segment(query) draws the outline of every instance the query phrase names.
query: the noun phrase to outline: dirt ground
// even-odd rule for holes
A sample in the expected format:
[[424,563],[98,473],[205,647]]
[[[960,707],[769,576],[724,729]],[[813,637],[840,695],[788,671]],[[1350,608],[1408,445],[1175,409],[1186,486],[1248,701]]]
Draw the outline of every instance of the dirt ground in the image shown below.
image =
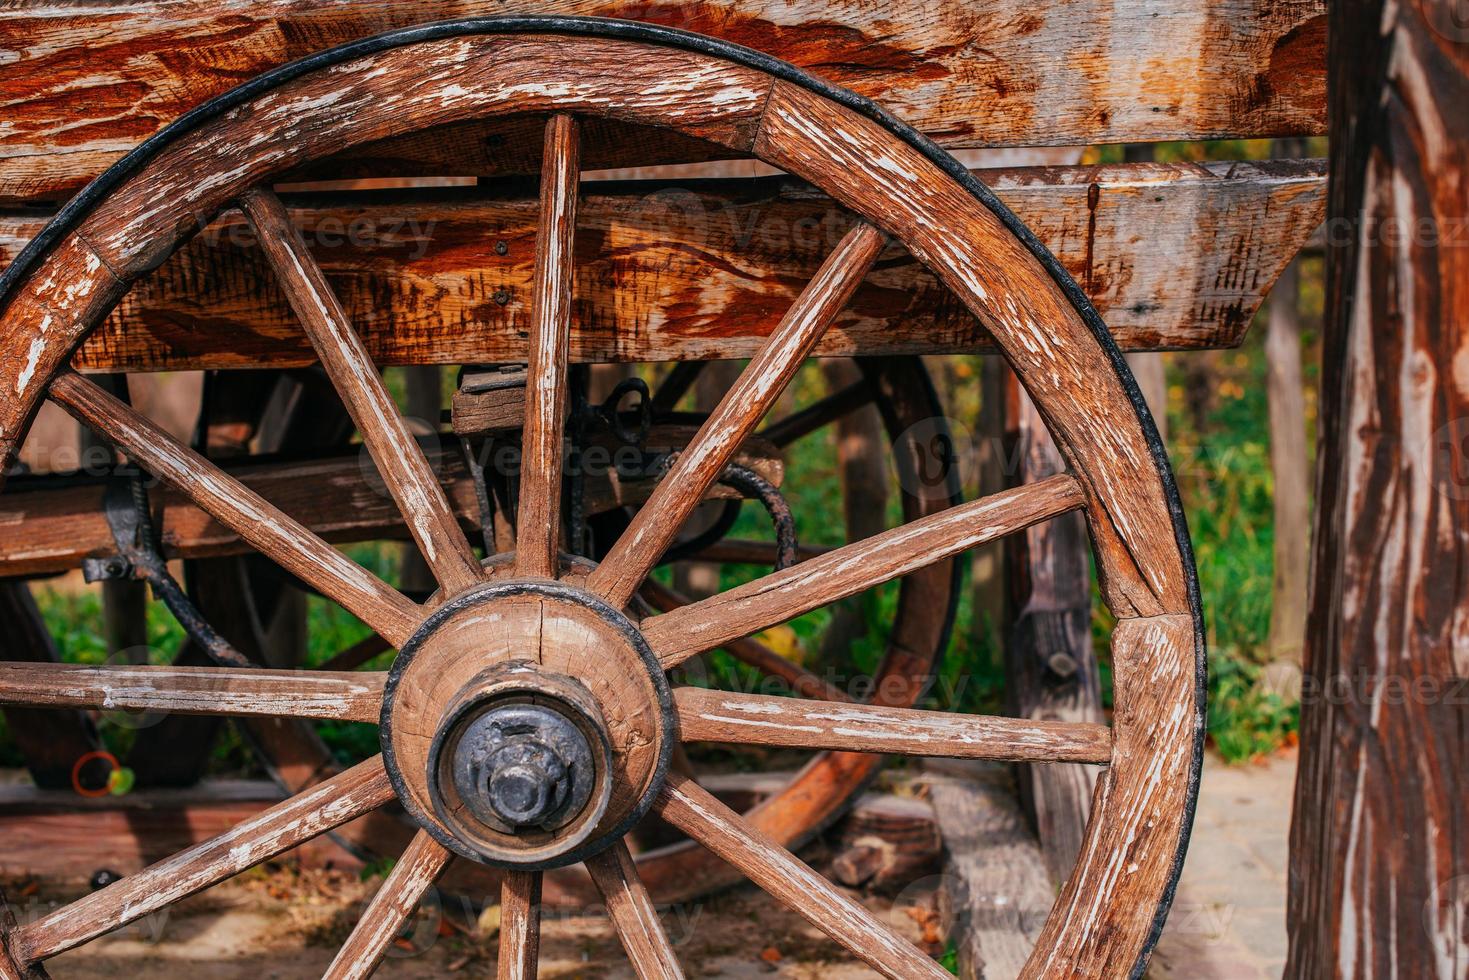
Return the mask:
[[[129,928],[47,962],[57,978],[154,978],[199,977],[211,980],[289,980],[320,977],[380,881],[345,872],[280,867],[254,870]],[[825,936],[748,885],[693,905],[660,909],[664,925],[689,976],[735,978],[855,978],[873,975]],[[493,906],[477,917],[451,898],[426,902],[410,935],[401,938],[376,976],[388,978],[494,977],[499,910]],[[548,914],[543,922],[541,978],[629,978],[633,976],[607,919],[600,914]],[[933,938],[936,916],[923,895],[896,907],[891,901],[863,896],[862,902],[913,941],[922,941],[925,924]],[[11,899],[22,917],[40,914],[65,895],[49,894],[32,883],[20,897],[10,885]]]
[[[60,979],[201,977],[205,980],[282,980],[320,976],[382,879],[349,871],[300,867],[290,863],[253,870],[166,911],[48,962]],[[1285,958],[1285,874],[1294,755],[1286,753],[1256,765],[1231,767],[1208,758],[1191,848],[1175,905],[1148,974],[1156,980],[1258,980],[1279,976]],[[874,975],[823,935],[750,885],[690,905],[659,909],[664,925],[689,976],[744,978],[854,978]],[[451,896],[426,902],[410,934],[399,941],[377,976],[392,978],[493,977],[498,939],[498,909],[474,910]],[[633,975],[605,916],[593,913],[545,915],[541,976],[547,978],[629,978]],[[897,897],[856,896],[884,921],[934,953],[942,951],[942,925],[930,886],[939,879],[927,876]],[[39,916],[76,895],[50,889],[45,882],[10,878],[3,883],[14,909],[23,920]],[[820,868],[828,854],[816,844],[802,855]]]

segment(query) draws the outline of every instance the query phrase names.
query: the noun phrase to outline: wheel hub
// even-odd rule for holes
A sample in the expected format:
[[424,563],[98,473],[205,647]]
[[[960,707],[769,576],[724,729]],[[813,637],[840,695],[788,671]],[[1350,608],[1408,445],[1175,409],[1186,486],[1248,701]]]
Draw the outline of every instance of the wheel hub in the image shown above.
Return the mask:
[[539,826],[550,829],[567,821],[591,795],[593,784],[593,762],[590,744],[570,720],[556,710],[535,705],[505,705],[485,713],[462,735],[451,762],[452,777],[459,795],[478,819],[512,832],[522,827]]
[[567,583],[506,582],[459,596],[439,609],[401,650],[385,689],[381,731],[385,764],[406,810],[445,847],[482,863],[517,867],[553,867],[585,859],[618,839],[648,809],[661,783],[676,735],[667,680],[633,622],[592,595]]

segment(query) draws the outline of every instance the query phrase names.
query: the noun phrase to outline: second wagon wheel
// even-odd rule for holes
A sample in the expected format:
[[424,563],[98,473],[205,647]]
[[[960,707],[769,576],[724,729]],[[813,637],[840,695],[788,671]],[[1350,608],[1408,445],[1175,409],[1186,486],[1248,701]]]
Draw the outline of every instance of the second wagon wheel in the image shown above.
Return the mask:
[[[99,179],[56,219],[0,279],[0,463],[7,469],[42,398],[57,402],[298,578],[356,614],[401,652],[387,675],[4,664],[0,692],[5,704],[380,720],[383,752],[208,841],[21,926],[5,925],[0,975],[8,977],[396,800],[421,827],[331,967],[331,977],[370,973],[410,910],[454,855],[505,868],[501,976],[534,973],[541,877],[545,870],[584,860],[640,976],[681,975],[623,838],[642,816],[654,811],[889,977],[948,974],[797,859],[757,823],[731,811],[667,764],[678,740],[1030,761],[1076,761],[1103,766],[1083,847],[1026,967],[1029,977],[1139,974],[1166,913],[1186,842],[1202,745],[1200,617],[1188,543],[1161,445],[1115,346],[1076,286],[1009,212],[956,162],[872,105],[753,52],[695,36],[620,22],[546,18],[454,22],[410,30],[335,49],[264,76],[185,117]],[[569,309],[582,122],[598,118],[658,126],[768,162],[820,188],[852,213],[849,231],[601,562],[591,569],[563,563],[558,545],[567,369],[578,348]],[[635,621],[626,607],[681,525],[809,353],[842,353],[840,332],[827,329],[886,248],[907,249],[980,318],[1048,422],[1071,472],[943,511],[670,612]],[[355,146],[450,122],[529,114],[545,117],[542,208],[530,331],[517,551],[509,563],[482,565],[386,393],[370,350],[353,328],[269,187],[273,178]],[[69,367],[68,359],[133,284],[203,225],[231,206],[245,211],[441,588],[424,604],[405,597]],[[1073,509],[1088,515],[1103,598],[1118,621],[1112,637],[1116,709],[1111,726],[984,717],[670,687],[664,672],[707,650]]]

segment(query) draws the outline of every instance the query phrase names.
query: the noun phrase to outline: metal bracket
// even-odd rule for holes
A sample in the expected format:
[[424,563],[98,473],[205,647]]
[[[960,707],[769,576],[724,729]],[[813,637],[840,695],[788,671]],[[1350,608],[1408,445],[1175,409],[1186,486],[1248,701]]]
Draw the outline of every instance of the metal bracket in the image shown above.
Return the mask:
[[103,499],[103,510],[117,548],[117,555],[83,559],[83,574],[87,582],[127,578],[147,582],[155,595],[171,612],[191,639],[213,660],[222,666],[253,667],[253,663],[215,631],[171,574],[158,551],[146,486],[141,476],[135,472],[127,475],[115,473],[107,479]]

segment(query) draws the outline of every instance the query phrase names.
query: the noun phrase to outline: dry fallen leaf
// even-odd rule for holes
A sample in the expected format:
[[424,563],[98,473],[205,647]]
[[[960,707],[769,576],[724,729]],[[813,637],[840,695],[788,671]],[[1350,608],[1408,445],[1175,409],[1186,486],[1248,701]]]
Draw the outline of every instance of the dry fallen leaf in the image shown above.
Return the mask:
[[497,904],[485,906],[477,920],[477,930],[479,938],[486,939],[498,934],[501,923],[501,906]]

